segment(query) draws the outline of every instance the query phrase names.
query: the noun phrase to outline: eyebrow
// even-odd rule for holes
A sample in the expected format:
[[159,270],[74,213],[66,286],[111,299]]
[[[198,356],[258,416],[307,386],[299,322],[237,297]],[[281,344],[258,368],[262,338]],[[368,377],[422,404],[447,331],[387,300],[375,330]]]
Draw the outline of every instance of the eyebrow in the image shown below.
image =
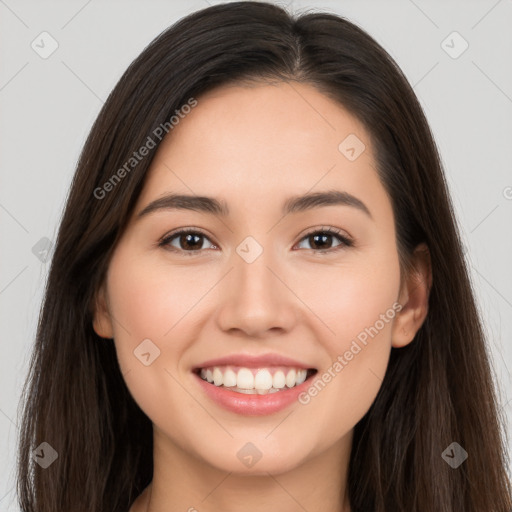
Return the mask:
[[[165,210],[188,210],[211,214],[222,217],[226,217],[230,214],[228,206],[226,202],[212,197],[177,194],[168,194],[151,202],[141,210],[137,216],[138,219],[156,211]],[[316,208],[337,205],[349,206],[357,209],[366,214],[368,217],[373,218],[367,206],[358,198],[344,191],[332,190],[310,193],[289,198],[284,204],[282,210],[283,215],[307,211]]]

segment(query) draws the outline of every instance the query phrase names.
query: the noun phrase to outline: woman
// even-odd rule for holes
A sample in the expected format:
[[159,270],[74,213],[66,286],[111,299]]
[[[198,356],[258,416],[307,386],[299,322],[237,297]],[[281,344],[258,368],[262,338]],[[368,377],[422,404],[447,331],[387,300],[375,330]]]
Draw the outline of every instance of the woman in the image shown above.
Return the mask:
[[418,101],[396,63],[368,34],[341,17],[319,13],[293,17],[277,6],[255,1],[216,5],[186,17],[157,37],[128,68],[105,104],[82,151],[58,235],[26,389],[19,454],[18,489],[20,507],[27,512],[72,511],[281,510],[364,512],[437,511],[509,511],[512,505],[505,450],[490,363],[437,150]]

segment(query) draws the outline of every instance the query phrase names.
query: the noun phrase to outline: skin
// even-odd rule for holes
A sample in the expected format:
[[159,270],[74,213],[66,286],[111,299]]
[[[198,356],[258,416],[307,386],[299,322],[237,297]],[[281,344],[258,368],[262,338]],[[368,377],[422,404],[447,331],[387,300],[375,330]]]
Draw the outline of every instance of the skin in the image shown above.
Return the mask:
[[[97,294],[94,330],[103,338],[113,338],[124,379],[135,400],[154,425],[154,479],[133,505],[130,512],[273,510],[296,512],[299,506],[309,511],[350,511],[345,484],[354,427],[370,408],[382,383],[392,348],[409,344],[426,317],[431,276],[425,251],[414,253],[415,271],[401,283],[392,205],[377,175],[370,137],[355,117],[308,84],[281,83],[246,86],[224,86],[197,98],[199,104],[172,130],[160,146],[127,228],[113,254],[105,282]],[[242,416],[221,408],[204,394],[191,372],[194,366],[209,359],[237,353],[255,354],[276,353],[306,362],[321,375],[350,348],[352,341],[398,301],[403,307],[308,404],[294,403],[283,411],[260,417]],[[168,192],[212,196],[227,202],[231,213],[229,217],[184,210],[160,210],[136,220],[136,215],[150,202]],[[372,216],[348,205],[334,205],[282,216],[280,207],[291,196],[330,189],[347,191],[365,203]],[[194,254],[179,236],[169,243],[177,252],[158,246],[158,240],[175,229],[197,227],[207,235],[198,242]],[[342,242],[334,236],[318,246],[307,233],[331,226],[354,240],[354,245],[333,251]],[[355,134],[367,147],[355,161],[349,161],[337,148],[348,134]],[[147,337],[160,349],[160,356],[147,367],[134,357],[133,350]],[[235,250],[250,235],[263,247],[263,254],[248,264]],[[251,469],[242,464],[236,453],[249,441],[261,451],[262,457]],[[331,254],[318,255],[313,249],[326,248]]]

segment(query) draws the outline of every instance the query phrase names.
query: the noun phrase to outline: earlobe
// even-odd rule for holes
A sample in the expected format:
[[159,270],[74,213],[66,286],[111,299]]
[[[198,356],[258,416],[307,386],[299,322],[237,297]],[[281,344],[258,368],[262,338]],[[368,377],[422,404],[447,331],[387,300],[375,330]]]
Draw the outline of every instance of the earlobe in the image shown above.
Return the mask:
[[426,244],[420,244],[414,251],[412,264],[413,269],[406,278],[401,291],[399,299],[402,308],[396,317],[392,331],[392,347],[399,348],[405,346],[412,342],[416,334],[426,319],[428,312],[428,304],[430,291],[432,284],[432,275],[430,253]]
[[109,339],[113,339],[113,331],[111,317],[108,309],[104,285],[102,284],[96,295],[94,303],[93,320],[93,328],[97,335],[103,338]]

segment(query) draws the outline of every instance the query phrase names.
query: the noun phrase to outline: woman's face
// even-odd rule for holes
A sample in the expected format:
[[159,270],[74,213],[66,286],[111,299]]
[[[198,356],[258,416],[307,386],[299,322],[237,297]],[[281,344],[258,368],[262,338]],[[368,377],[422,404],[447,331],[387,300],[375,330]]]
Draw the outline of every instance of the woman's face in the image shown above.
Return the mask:
[[[94,323],[97,334],[113,337],[120,366],[131,395],[154,424],[156,450],[171,456],[192,459],[228,472],[260,474],[285,472],[327,453],[336,459],[350,450],[352,429],[369,409],[382,383],[399,321],[400,274],[391,203],[378,177],[368,133],[347,111],[309,85],[280,83],[273,85],[223,87],[197,98],[199,104],[182,118],[159,147],[128,226],[113,255],[104,287],[107,313],[97,310]],[[301,195],[337,193],[337,201],[296,200]],[[140,215],[151,203],[170,194],[185,195],[191,199],[163,202]],[[301,384],[307,369],[317,370],[314,375]],[[218,202],[227,211],[220,213],[210,202]],[[187,228],[195,233],[169,236]]]

